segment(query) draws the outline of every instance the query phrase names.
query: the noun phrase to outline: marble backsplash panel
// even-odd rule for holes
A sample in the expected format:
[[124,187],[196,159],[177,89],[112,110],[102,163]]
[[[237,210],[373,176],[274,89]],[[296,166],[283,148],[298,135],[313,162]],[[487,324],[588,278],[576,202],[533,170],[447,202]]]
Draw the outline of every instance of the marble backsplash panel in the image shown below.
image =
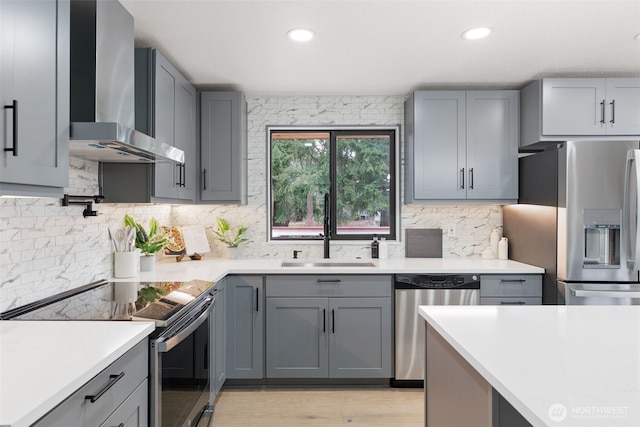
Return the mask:
[[[109,225],[120,224],[127,212],[146,225],[151,217],[156,217],[162,224],[214,226],[217,215],[226,218],[234,225],[247,224],[250,242],[240,247],[240,256],[250,258],[290,258],[294,249],[302,250],[301,258],[321,258],[323,253],[322,242],[305,243],[267,243],[266,180],[266,125],[397,125],[404,122],[404,96],[305,96],[299,97],[271,96],[266,97],[248,97],[248,202],[247,206],[223,205],[104,204],[99,207],[100,216],[83,218],[81,206],[62,207],[59,199],[33,198],[0,198],[0,312],[18,306],[110,276],[112,269],[112,258],[108,234]],[[443,257],[478,256],[487,244],[491,229],[502,225],[502,207],[495,205],[461,205],[401,205],[399,236],[403,236],[406,228],[443,228]],[[69,194],[93,195],[98,193],[97,163],[71,158]],[[370,257],[369,242],[332,243],[332,258]],[[224,257],[224,247],[208,233],[212,251],[207,257]],[[404,242],[389,244],[389,257],[404,257]]]

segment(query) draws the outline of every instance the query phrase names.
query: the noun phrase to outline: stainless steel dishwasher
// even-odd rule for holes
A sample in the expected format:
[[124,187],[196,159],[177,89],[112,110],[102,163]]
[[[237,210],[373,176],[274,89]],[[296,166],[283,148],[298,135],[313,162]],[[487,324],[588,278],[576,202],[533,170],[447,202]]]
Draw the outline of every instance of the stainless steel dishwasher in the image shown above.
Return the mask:
[[425,343],[424,321],[418,316],[418,305],[479,305],[480,283],[479,274],[455,274],[437,275],[403,274],[395,276],[394,284],[395,292],[395,375],[394,386],[401,386],[418,387],[423,386],[424,377]]

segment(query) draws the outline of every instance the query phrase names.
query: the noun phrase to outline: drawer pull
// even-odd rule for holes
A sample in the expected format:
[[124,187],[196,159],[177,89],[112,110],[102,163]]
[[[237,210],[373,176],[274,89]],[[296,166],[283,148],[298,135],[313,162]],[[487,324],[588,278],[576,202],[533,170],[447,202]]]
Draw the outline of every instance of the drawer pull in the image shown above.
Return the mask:
[[501,279],[501,283],[522,283],[526,282],[526,279]]
[[500,304],[503,305],[524,305],[527,303],[523,301],[501,301]]
[[85,396],[85,400],[90,400],[92,404],[93,403],[94,403],[112,387],[116,383],[125,376],[125,372],[122,372],[118,375],[110,375],[110,382],[101,390],[98,393],[94,395],[89,395]]
[[342,281],[339,279],[317,279],[317,283],[339,283]]

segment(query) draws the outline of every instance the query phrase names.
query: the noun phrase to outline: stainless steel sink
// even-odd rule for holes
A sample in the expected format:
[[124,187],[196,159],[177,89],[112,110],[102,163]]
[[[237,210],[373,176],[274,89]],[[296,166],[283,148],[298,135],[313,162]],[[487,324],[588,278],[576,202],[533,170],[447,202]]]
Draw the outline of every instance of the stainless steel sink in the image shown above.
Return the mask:
[[308,268],[331,267],[375,267],[376,265],[370,262],[333,262],[329,261],[325,262],[316,262],[293,261],[289,262],[282,262],[281,267],[301,267]]

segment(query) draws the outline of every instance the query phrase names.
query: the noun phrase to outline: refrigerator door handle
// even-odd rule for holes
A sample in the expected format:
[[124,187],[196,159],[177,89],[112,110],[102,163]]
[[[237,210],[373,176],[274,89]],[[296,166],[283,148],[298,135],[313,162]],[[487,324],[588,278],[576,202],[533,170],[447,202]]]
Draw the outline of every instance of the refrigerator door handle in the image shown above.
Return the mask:
[[640,291],[624,291],[620,290],[614,291],[590,290],[586,290],[570,289],[571,295],[578,297],[590,297],[613,298],[640,298]]
[[640,160],[640,150],[630,150],[627,154],[627,158],[625,170],[623,213],[623,233],[625,242],[625,247],[627,254],[627,264],[628,268],[636,270],[640,267],[640,239],[638,239],[638,208],[640,184],[640,166],[638,160]]

